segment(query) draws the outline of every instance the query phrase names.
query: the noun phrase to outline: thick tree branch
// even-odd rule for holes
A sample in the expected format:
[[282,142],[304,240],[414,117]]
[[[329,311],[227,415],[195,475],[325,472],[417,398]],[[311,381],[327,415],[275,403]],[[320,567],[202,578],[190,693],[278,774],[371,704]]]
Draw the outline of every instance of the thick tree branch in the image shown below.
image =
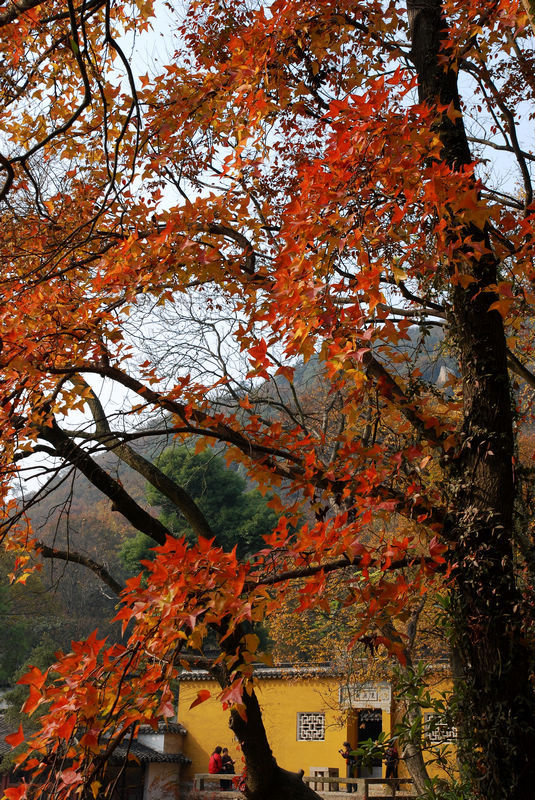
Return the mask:
[[[251,458],[268,467],[274,473],[288,479],[300,480],[306,471],[301,455],[276,448],[255,443],[241,433],[218,421],[214,422],[210,416],[204,412],[194,408],[187,411],[185,406],[156,392],[114,366],[103,364],[99,366],[81,365],[76,368],[50,369],[52,373],[67,374],[71,378],[82,372],[99,374],[113,379],[136,393],[150,403],[162,408],[183,419],[186,423],[181,432],[193,435],[212,436],[218,440],[235,446]],[[376,378],[383,382],[383,393],[398,405],[401,411],[422,434],[426,440],[438,447],[442,447],[441,441],[416,413],[402,390],[372,354],[366,353],[364,357],[365,365]],[[372,496],[394,501],[400,514],[411,519],[422,517],[422,523],[434,529],[441,528],[446,520],[446,509],[425,506],[414,497],[409,497],[391,487],[381,485],[374,488]],[[325,478],[320,470],[315,477],[310,475],[308,480],[320,489],[333,493],[342,492],[347,486]],[[199,427],[192,425],[190,419],[200,422]],[[81,454],[89,458],[83,449],[78,448]]]
[[[492,148],[499,151],[504,151],[515,155],[515,151],[512,145],[500,145],[490,140],[471,136],[467,136],[468,141]],[[535,155],[532,154],[524,150],[519,150],[525,160],[535,161]]]
[[[75,385],[79,385],[87,392],[86,399],[95,423],[95,433],[86,435],[102,444],[129,466],[143,476],[155,488],[172,501],[183,515],[195,533],[208,539],[214,538],[215,534],[200,508],[191,497],[188,492],[166,475],[156,466],[118,438],[112,433],[104,410],[100,401],[87,382],[80,376],[72,376],[71,380]],[[80,435],[74,432],[73,437]]]
[[14,171],[13,167],[11,163],[7,158],[0,154],[0,165],[7,174],[3,185],[0,191],[0,202],[4,200],[8,193],[12,185],[14,178]]
[[511,350],[507,350],[507,359],[508,365],[512,372],[513,372],[523,379],[529,386],[535,389],[535,374],[528,370]]
[[51,444],[56,449],[57,457],[63,459],[74,466],[97,488],[112,501],[114,510],[118,510],[136,529],[143,532],[161,545],[165,543],[167,536],[172,536],[171,532],[157,519],[152,516],[136,503],[120,483],[112,478],[80,447],[73,442],[70,436],[61,429],[53,418],[50,426],[43,427],[39,432],[40,437]]
[[[273,586],[288,581],[297,580],[308,577],[312,577],[320,573],[327,574],[351,567],[359,569],[362,562],[361,556],[353,557],[343,556],[337,559],[322,563],[306,565],[278,573],[270,573],[266,576],[260,575],[245,582],[244,590],[248,591],[259,586]],[[443,571],[444,567],[429,557],[419,559],[415,557],[398,559],[391,562],[384,570],[389,572],[407,568],[422,563],[435,568],[437,572]]]
[[245,262],[244,271],[251,275],[255,273],[255,266],[256,256],[253,248],[246,236],[230,227],[219,223],[213,223],[207,226],[208,233],[221,235],[234,241],[244,249],[245,257]]

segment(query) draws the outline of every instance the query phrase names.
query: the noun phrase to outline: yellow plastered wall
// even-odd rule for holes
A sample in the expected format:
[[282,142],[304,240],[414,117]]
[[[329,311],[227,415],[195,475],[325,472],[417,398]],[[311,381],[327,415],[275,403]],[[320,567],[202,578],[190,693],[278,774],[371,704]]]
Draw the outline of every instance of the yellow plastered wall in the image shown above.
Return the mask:
[[[431,673],[427,678],[427,683],[431,696],[436,698],[450,692],[452,688],[452,681],[449,675],[445,675],[444,672]],[[428,765],[428,772],[431,777],[447,778],[447,774],[444,769],[435,762],[434,755],[429,751],[424,749],[423,754],[425,760]],[[443,748],[449,762],[450,772],[457,773],[456,758],[456,747],[452,744],[446,744]]]
[[[275,757],[281,767],[294,771],[301,769],[309,776],[311,768],[322,767],[339,768],[339,775],[345,775],[345,762],[339,754],[342,744],[349,736],[352,746],[356,745],[347,723],[347,715],[339,709],[338,696],[340,683],[339,678],[317,677],[262,678],[258,682],[257,693],[269,742]],[[229,714],[223,710],[217,697],[218,687],[214,680],[183,680],[180,685],[178,718],[188,731],[185,741],[185,754],[192,759],[192,764],[184,773],[185,779],[191,779],[195,773],[207,772],[209,757],[215,746],[228,747],[231,755],[236,761],[236,773],[241,771],[242,757],[233,735],[228,726]],[[297,741],[297,714],[301,712],[323,712],[325,716],[325,739],[321,741]],[[189,708],[201,690],[210,690],[211,698],[193,708]],[[391,729],[391,714],[382,711],[382,729],[388,733]]]

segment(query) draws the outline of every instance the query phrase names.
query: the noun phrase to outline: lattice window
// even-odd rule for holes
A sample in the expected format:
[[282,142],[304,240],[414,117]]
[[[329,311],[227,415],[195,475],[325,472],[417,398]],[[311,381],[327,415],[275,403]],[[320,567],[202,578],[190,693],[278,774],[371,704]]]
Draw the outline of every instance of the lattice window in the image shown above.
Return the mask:
[[432,744],[440,744],[457,741],[457,727],[440,721],[440,719],[430,711],[424,714],[424,735],[426,740]]
[[297,714],[297,741],[316,741],[325,739],[325,714],[320,712],[301,712]]

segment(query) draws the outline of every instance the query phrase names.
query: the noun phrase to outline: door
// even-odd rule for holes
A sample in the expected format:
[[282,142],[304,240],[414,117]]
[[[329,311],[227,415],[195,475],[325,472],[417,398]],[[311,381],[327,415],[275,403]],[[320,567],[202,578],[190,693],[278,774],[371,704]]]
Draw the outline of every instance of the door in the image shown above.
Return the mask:
[[[376,741],[382,731],[382,713],[381,709],[363,709],[358,711],[358,724],[357,728],[358,736],[358,743],[361,744],[368,740]],[[371,764],[362,765],[359,770],[359,777],[382,777],[382,760],[379,758],[373,760]]]

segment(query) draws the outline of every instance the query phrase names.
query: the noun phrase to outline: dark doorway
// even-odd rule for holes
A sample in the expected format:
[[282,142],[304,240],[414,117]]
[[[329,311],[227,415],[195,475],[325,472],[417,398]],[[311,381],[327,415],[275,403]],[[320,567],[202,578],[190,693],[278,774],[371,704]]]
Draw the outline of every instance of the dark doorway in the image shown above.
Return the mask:
[[[361,744],[368,740],[376,741],[382,731],[382,713],[381,709],[363,709],[358,711],[358,723],[357,727],[358,735],[358,743]],[[359,777],[382,777],[382,759],[374,759],[371,763],[362,764],[359,770]]]

